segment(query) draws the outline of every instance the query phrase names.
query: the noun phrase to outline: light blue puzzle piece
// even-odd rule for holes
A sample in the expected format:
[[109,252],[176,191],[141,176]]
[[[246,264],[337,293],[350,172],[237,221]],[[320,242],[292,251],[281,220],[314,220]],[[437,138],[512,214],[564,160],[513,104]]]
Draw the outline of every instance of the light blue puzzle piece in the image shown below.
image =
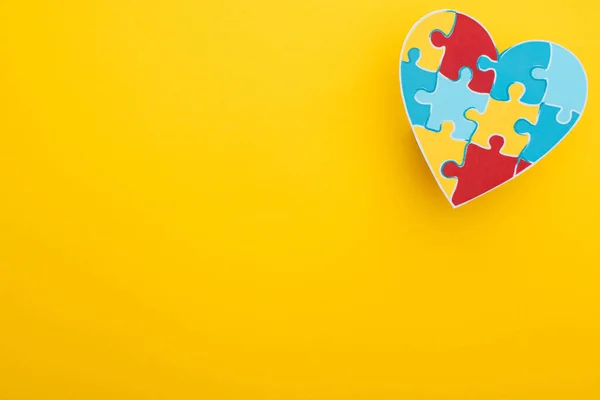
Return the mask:
[[483,114],[490,97],[488,94],[483,94],[474,92],[467,86],[472,78],[472,73],[471,69],[467,67],[463,67],[459,72],[459,79],[455,81],[449,79],[438,73],[435,91],[418,90],[415,96],[416,101],[423,104],[427,104],[431,106],[431,112],[426,124],[426,128],[436,132],[440,132],[442,123],[446,121],[453,121],[455,129],[452,135],[453,140],[468,141],[475,131],[477,124],[465,118],[465,111],[472,108]]
[[402,61],[401,66],[401,79],[402,91],[409,118],[412,125],[424,126],[430,114],[430,106],[419,103],[415,100],[415,93],[420,90],[426,90],[433,91],[436,83],[436,73],[424,70],[417,66],[416,64],[420,58],[420,51],[417,47],[408,51],[409,62]]
[[544,156],[558,144],[574,126],[581,114],[573,111],[573,118],[566,124],[562,124],[557,121],[557,116],[561,110],[557,107],[542,103],[539,111],[537,123],[533,125],[525,119],[521,119],[517,120],[514,126],[515,132],[522,134],[529,133],[530,139],[527,145],[520,155],[520,157],[531,163],[535,163]]
[[525,104],[532,105],[537,105],[541,103],[545,93],[547,85],[546,81],[542,79],[535,79],[532,75],[532,71],[535,67],[546,69],[549,65],[551,54],[550,43],[543,41],[527,41],[514,46],[502,52],[499,56],[498,61],[493,61],[487,56],[480,57],[477,65],[482,70],[495,70],[495,78],[491,93],[491,97],[499,101],[509,101],[509,95],[508,90],[509,86],[516,82],[522,83],[526,89],[524,94],[520,101]]
[[551,44],[551,57],[548,69],[543,69],[535,68],[532,72],[533,77],[537,79],[546,79],[548,87],[542,102],[561,108],[556,118],[559,123],[566,124],[572,120],[572,113],[582,114],[587,98],[587,79],[585,71],[581,63],[570,51],[559,45],[555,44]]

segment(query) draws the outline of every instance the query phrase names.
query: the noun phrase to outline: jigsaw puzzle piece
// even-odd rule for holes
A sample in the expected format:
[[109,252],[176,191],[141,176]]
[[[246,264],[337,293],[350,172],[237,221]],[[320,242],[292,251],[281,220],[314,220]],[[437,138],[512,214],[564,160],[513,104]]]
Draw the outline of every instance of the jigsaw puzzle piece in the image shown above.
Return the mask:
[[583,66],[573,53],[558,44],[551,43],[551,59],[547,69],[535,68],[532,72],[532,76],[537,79],[545,79],[547,82],[547,89],[543,101],[544,103],[558,107],[561,109],[557,116],[557,122],[564,124],[569,123],[572,119],[574,113],[581,114],[587,100],[587,77]]
[[538,119],[535,125],[528,121],[523,119],[517,120],[515,124],[515,132],[522,134],[528,134],[529,138],[529,142],[522,152],[520,157],[530,163],[535,163],[556,146],[572,128],[580,116],[577,112],[573,112],[573,117],[568,123],[564,124],[559,123],[556,118],[561,110],[557,107],[542,103],[540,110]]
[[517,120],[524,118],[534,123],[537,121],[539,106],[534,106],[523,104],[520,99],[525,90],[524,86],[518,82],[510,86],[508,90],[509,91],[510,101],[498,101],[491,98],[484,113],[480,113],[473,109],[467,110],[465,114],[467,119],[477,122],[477,127],[474,134],[472,135],[471,142],[484,148],[488,148],[489,138],[495,134],[499,134],[503,136],[505,141],[504,146],[501,150],[502,154],[510,156],[518,156],[526,146],[529,140],[528,136],[516,132],[514,127]]
[[471,70],[467,67],[462,67],[458,80],[454,81],[447,78],[441,74],[437,74],[437,83],[434,91],[420,90],[415,94],[415,99],[418,103],[430,105],[430,115],[426,123],[425,127],[436,132],[440,132],[442,122],[447,121],[453,121],[455,129],[452,135],[453,140],[468,141],[475,130],[476,124],[466,119],[465,114],[465,110],[472,108],[481,112],[484,111],[489,99],[489,95],[474,92],[468,88],[468,84],[471,80],[472,76]]
[[518,163],[516,167],[515,174],[516,175],[520,174],[522,172],[530,166],[533,165],[520,157]]
[[550,60],[550,43],[543,41],[528,41],[519,44],[506,50],[500,54],[497,61],[492,60],[487,56],[482,56],[478,61],[478,66],[482,71],[495,70],[495,79],[491,91],[491,97],[496,100],[503,101],[509,101],[508,87],[516,82],[522,83],[526,88],[525,92],[520,101],[529,105],[538,105],[542,102],[547,86],[546,81],[542,79],[535,79],[532,75],[532,69],[537,67],[545,69],[548,67]]
[[445,36],[442,32],[437,31],[432,33],[431,38],[431,43],[436,47],[444,47],[445,49],[439,72],[449,79],[454,80],[458,79],[460,69],[465,66],[470,68],[473,73],[473,78],[468,86],[472,90],[478,93],[490,93],[493,83],[495,75],[493,71],[481,71],[477,66],[478,59],[483,55],[487,56],[493,61],[497,60],[498,54],[496,47],[489,33],[478,22],[463,14],[457,13],[454,27],[449,36]]
[[457,141],[450,137],[454,129],[454,124],[448,121],[443,123],[441,132],[434,132],[419,126],[414,127],[415,133],[421,149],[424,154],[431,169],[437,181],[446,195],[448,199],[450,199],[457,183],[455,179],[449,179],[442,175],[441,167],[444,162],[451,160],[462,163],[464,158],[467,142]]
[[421,57],[416,65],[425,70],[436,72],[438,71],[442,57],[444,53],[443,49],[437,48],[432,45],[430,40],[430,36],[433,31],[439,31],[445,34],[449,34],[453,28],[456,16],[456,13],[452,11],[441,11],[428,16],[416,24],[413,31],[409,33],[407,42],[404,47],[405,49],[402,56],[402,60],[407,62],[410,61],[408,57],[408,52],[410,49],[417,48],[421,50]]
[[424,126],[429,118],[430,112],[430,106],[420,103],[415,100],[415,94],[420,90],[432,91],[435,89],[437,73],[424,70],[416,65],[420,57],[421,52],[416,47],[408,51],[409,62],[402,61],[401,70],[401,79],[402,91],[410,121],[412,125],[417,125]]
[[499,135],[494,135],[489,138],[489,150],[471,142],[467,147],[464,163],[460,165],[454,161],[450,161],[443,164],[442,168],[442,172],[445,177],[457,179],[457,184],[451,200],[452,204],[456,206],[463,204],[491,190],[509,180],[513,177],[517,166],[518,158],[502,155],[500,151],[504,144],[504,138]]

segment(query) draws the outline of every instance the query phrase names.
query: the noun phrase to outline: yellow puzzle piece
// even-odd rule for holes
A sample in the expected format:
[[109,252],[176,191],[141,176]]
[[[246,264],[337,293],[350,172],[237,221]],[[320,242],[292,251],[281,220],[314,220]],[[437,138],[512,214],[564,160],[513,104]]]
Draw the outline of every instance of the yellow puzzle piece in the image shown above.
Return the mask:
[[466,118],[475,121],[478,125],[475,132],[471,138],[471,142],[485,148],[489,148],[488,139],[495,134],[499,134],[503,136],[505,140],[505,144],[501,150],[502,154],[510,156],[518,156],[528,143],[529,139],[529,135],[522,135],[515,132],[514,125],[517,120],[522,118],[529,120],[534,126],[537,122],[539,106],[526,105],[519,101],[525,91],[525,87],[520,84],[514,84],[509,87],[509,93],[510,101],[498,101],[492,98],[490,100],[485,111],[481,114],[474,109],[470,109],[465,113]]
[[447,178],[443,176],[441,172],[442,164],[448,161],[456,161],[459,165],[462,164],[465,154],[467,143],[466,141],[460,141],[452,139],[451,135],[454,130],[454,122],[447,121],[442,123],[442,128],[441,132],[434,132],[420,126],[414,126],[415,133],[421,148],[429,165],[433,171],[435,177],[448,198],[451,198],[458,181],[454,178]]
[[418,48],[422,53],[417,65],[423,69],[435,72],[439,69],[439,66],[444,53],[444,49],[435,47],[430,43],[430,35],[433,30],[439,30],[447,36],[450,34],[454,25],[456,14],[450,11],[444,11],[428,16],[414,27],[414,31],[410,33],[402,55],[402,60],[408,62],[408,51],[413,48]]

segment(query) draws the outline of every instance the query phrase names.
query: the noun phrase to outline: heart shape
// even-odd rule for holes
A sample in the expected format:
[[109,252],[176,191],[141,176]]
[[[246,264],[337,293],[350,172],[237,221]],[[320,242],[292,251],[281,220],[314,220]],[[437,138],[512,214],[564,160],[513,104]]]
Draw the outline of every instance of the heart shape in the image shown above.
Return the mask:
[[487,30],[476,20],[465,14],[451,10],[438,10],[424,16],[412,27],[403,44],[400,68],[400,85],[406,111],[418,144],[438,184],[451,204],[455,208],[487,193],[514,178],[544,157],[562,141],[581,118],[587,101],[587,77],[581,62],[570,51],[555,43],[537,40],[526,41],[499,52]]

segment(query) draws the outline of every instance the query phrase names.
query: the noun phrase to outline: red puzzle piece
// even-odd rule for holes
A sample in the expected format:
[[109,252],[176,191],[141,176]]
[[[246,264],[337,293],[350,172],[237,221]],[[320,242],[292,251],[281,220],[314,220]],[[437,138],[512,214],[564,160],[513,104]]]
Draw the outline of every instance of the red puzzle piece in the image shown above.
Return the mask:
[[515,175],[517,175],[532,165],[532,164],[521,158],[522,159],[519,159],[516,169]]
[[461,167],[455,161],[448,162],[443,165],[442,171],[445,176],[458,178],[458,182],[452,197],[452,203],[457,206],[485,193],[510,179],[514,176],[518,159],[517,157],[510,157],[499,153],[505,142],[503,137],[499,135],[494,135],[489,138],[489,144],[492,149],[486,149],[473,143],[468,144],[465,160]]
[[497,60],[498,54],[495,44],[486,29],[473,19],[463,14],[457,13],[454,27],[448,38],[440,31],[433,32],[431,36],[431,43],[437,47],[445,47],[444,55],[440,67],[440,73],[448,79],[455,80],[459,79],[459,70],[465,66],[469,67],[473,73],[473,77],[468,86],[471,90],[480,93],[490,93],[496,73],[493,70],[483,71],[477,68],[477,62],[480,56],[486,55],[492,60]]

